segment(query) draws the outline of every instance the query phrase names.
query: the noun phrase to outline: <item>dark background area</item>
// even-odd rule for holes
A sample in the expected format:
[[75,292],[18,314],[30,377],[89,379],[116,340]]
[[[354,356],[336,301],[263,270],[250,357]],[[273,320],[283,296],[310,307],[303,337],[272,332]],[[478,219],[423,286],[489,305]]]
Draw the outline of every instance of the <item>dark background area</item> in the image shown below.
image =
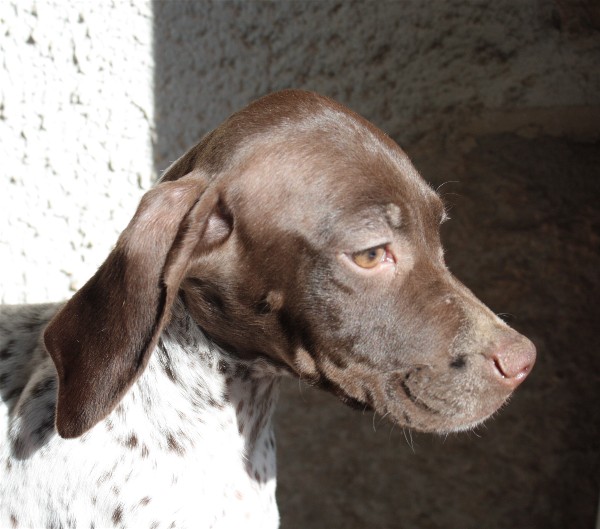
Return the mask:
[[375,416],[349,410],[331,396],[291,381],[284,384],[277,419],[278,457],[278,498],[283,528],[419,528],[557,529],[594,527],[599,496],[600,358],[598,347],[600,260],[600,8],[597,3],[558,0],[478,2],[474,1],[316,2],[183,2],[154,1],[156,81],[156,167],[161,170],[236,109],[270,91],[290,87],[312,89],[339,100],[371,120],[402,145],[426,180],[443,195],[452,219],[442,230],[450,269],[486,303],[538,346],[538,361],[531,376],[498,416],[473,432],[439,437],[404,431]]

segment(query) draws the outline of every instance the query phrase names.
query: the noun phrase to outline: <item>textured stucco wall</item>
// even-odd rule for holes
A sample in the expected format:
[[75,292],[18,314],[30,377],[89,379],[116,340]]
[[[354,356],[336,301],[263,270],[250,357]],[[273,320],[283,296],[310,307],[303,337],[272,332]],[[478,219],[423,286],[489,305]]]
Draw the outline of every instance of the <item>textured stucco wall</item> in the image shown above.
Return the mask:
[[84,2],[62,0],[37,2],[3,0],[0,5],[0,157],[2,164],[0,175],[0,302],[36,302],[63,299],[70,296],[98,267],[132,214],[143,189],[149,187],[152,177],[151,135],[153,122],[151,5],[143,0],[120,2]]
[[243,2],[178,2],[154,1],[156,54],[157,164],[161,167],[238,108],[258,96],[277,89],[292,87],[310,88],[341,101],[373,121],[404,146],[431,134],[438,136],[521,129],[534,134],[539,131],[560,133],[567,124],[559,118],[561,112],[577,119],[566,119],[581,132],[597,131],[600,77],[598,41],[593,34],[574,37],[560,30],[561,16],[552,0],[526,1],[403,0],[395,1]]

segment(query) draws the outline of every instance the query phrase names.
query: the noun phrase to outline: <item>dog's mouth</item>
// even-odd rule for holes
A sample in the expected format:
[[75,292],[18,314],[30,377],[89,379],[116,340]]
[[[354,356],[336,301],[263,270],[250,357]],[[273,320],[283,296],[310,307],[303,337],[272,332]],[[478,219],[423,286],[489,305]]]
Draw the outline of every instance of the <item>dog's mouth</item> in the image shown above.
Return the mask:
[[432,368],[420,366],[407,371],[397,372],[388,377],[385,385],[386,409],[397,423],[422,431],[440,433],[454,432],[469,429],[479,424],[492,415],[506,402],[511,392],[497,390],[484,377],[468,376],[456,376],[446,373],[436,373]]
[[455,432],[469,429],[476,426],[495,413],[506,401],[511,392],[496,388],[484,376],[456,375],[450,372],[438,372],[430,366],[420,365],[379,375],[370,379],[368,384],[357,387],[351,387],[323,378],[316,384],[322,388],[333,393],[348,406],[361,411],[373,411],[390,419],[397,424],[424,432],[439,433]]

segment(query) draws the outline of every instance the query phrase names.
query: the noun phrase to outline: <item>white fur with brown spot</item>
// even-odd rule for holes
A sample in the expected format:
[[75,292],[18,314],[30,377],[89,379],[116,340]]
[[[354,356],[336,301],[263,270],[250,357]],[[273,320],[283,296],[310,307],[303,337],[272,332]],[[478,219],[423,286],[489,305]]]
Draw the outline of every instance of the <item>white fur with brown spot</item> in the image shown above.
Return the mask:
[[179,302],[145,372],[108,417],[78,439],[61,439],[54,430],[54,412],[56,397],[56,373],[53,363],[39,342],[39,331],[61,305],[0,307],[0,393],[0,527],[85,527],[147,527],[266,528],[279,526],[275,495],[275,448],[271,417],[277,397],[277,372],[263,361],[240,361],[210,343]]

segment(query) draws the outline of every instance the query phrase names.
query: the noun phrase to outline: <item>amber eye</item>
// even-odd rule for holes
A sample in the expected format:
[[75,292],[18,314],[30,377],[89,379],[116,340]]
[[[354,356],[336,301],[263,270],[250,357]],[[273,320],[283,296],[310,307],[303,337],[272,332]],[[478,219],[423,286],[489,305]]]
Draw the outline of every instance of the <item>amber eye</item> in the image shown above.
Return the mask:
[[381,246],[376,247],[352,254],[352,258],[355,264],[356,264],[362,268],[369,269],[373,268],[380,263],[384,261],[387,253],[385,247]]

